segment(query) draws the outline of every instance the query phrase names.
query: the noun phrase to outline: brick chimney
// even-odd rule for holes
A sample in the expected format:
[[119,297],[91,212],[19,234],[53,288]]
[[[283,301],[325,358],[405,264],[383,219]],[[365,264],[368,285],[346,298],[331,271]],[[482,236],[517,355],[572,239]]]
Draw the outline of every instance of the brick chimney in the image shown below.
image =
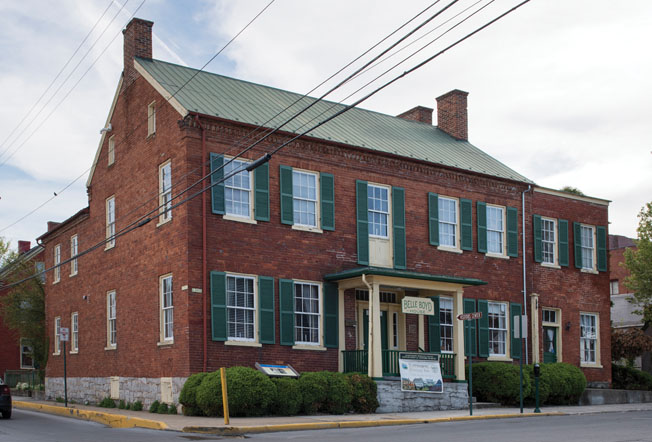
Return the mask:
[[402,118],[408,120],[416,121],[432,125],[432,119],[433,109],[421,106],[417,106],[403,113],[398,115],[397,117]]
[[442,130],[458,140],[468,141],[468,124],[467,101],[468,92],[455,89],[437,98],[437,122],[438,128]]
[[47,223],[47,231],[49,232],[53,230],[62,223],[59,222],[49,221]]
[[124,45],[123,55],[124,59],[123,83],[122,88],[124,90],[136,80],[139,75],[134,66],[134,57],[138,57],[152,59],[152,30],[153,22],[144,20],[137,18],[133,18],[127,25],[123,31]]
[[21,254],[28,252],[31,248],[31,242],[29,241],[19,240],[18,243],[18,253]]

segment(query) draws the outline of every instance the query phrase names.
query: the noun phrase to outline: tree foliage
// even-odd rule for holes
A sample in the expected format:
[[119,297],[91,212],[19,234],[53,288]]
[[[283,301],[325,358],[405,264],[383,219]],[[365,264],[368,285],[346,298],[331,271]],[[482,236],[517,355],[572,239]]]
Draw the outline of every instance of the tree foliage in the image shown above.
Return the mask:
[[625,283],[628,289],[633,293],[633,298],[629,301],[638,306],[634,313],[641,314],[645,322],[652,322],[652,202],[648,202],[641,210],[638,216],[639,220],[639,225],[637,229],[638,239],[635,240],[636,248],[629,248],[625,250],[625,266],[631,275],[626,278]]
[[560,189],[560,190],[565,192],[575,194],[580,196],[584,196],[585,195],[582,191],[575,187],[569,186],[565,186]]
[[635,358],[647,351],[652,351],[652,337],[646,335],[642,330],[637,328],[621,329],[612,328],[611,339],[612,361],[626,360],[631,367]]

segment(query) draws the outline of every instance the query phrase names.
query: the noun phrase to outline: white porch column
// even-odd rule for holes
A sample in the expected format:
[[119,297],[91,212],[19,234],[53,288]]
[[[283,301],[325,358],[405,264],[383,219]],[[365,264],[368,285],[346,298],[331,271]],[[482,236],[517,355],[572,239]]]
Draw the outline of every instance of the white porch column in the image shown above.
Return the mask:
[[464,321],[457,319],[458,315],[463,313],[463,289],[458,289],[454,295],[453,310],[453,351],[455,355],[455,373],[457,381],[461,381],[465,380],[465,366],[464,343]]
[[538,305],[538,301],[539,295],[535,293],[530,294],[531,300],[531,321],[530,319],[531,327],[531,336],[532,348],[533,364],[541,362],[540,361],[539,330]]
[[380,298],[379,300],[380,284],[372,282],[372,290],[369,294],[369,327],[368,350],[368,375],[373,378],[382,378],[382,340],[380,335],[381,331],[380,316]]
[[424,349],[425,351],[425,333],[424,320],[425,316],[423,315],[415,315],[417,316],[418,328],[418,345],[419,349]]
[[339,354],[338,361],[338,368],[339,372],[344,372],[343,357],[343,351],[346,350],[345,322],[344,294],[344,289],[340,288],[338,290],[338,350]]

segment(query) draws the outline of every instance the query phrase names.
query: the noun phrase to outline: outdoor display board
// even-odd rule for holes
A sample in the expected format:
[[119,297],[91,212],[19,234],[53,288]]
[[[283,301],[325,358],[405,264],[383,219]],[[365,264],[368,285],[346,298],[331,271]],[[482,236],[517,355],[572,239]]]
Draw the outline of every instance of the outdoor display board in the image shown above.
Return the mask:
[[401,381],[401,390],[405,391],[435,393],[443,393],[443,381],[441,373],[439,354],[434,354],[399,352],[399,362]]

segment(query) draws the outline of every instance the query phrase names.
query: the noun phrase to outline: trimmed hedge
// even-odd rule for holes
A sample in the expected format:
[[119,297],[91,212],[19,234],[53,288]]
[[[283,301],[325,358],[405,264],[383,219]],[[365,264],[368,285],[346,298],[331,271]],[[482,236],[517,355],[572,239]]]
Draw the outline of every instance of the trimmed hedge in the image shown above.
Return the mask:
[[576,366],[565,363],[554,363],[550,364],[541,364],[542,370],[549,372],[550,380],[550,393],[546,403],[557,405],[577,405],[583,392],[586,388],[587,381],[585,376],[581,370]]
[[367,376],[367,375],[355,373],[351,373],[346,375],[352,388],[353,397],[351,403],[351,408],[354,413],[374,413],[379,406],[379,403],[377,397],[377,383]]
[[303,404],[303,396],[298,383],[294,378],[271,378],[276,388],[276,394],[271,404],[270,409],[271,412],[277,415],[284,416],[291,416],[299,413]]
[[616,389],[639,390],[652,390],[652,375],[646,372],[630,367],[613,364],[612,367],[612,388]]
[[245,367],[230,367],[226,371],[228,390],[229,411],[232,416],[260,416],[266,414],[276,394],[276,389],[270,378],[256,369]]
[[202,411],[196,402],[197,390],[203,379],[208,373],[201,372],[191,375],[184,384],[179,396],[179,401],[183,406],[183,414],[187,416],[200,416],[204,415]]

